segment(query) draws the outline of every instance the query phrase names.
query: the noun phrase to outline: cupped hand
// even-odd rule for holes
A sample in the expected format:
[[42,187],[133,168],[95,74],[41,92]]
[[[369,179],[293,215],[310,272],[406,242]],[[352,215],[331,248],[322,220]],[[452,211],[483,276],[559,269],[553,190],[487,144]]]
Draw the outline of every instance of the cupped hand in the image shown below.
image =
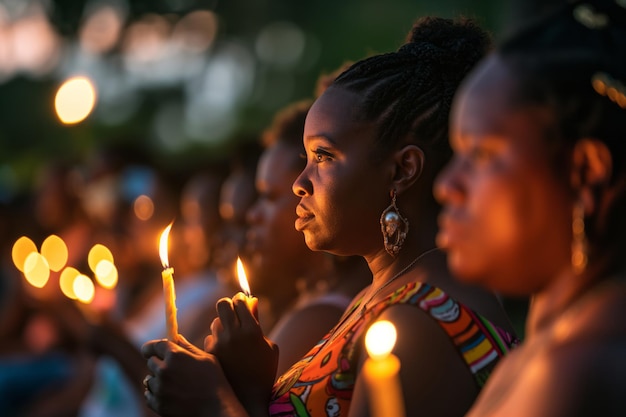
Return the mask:
[[265,337],[253,312],[256,311],[256,301],[251,305],[252,311],[248,308],[245,296],[239,292],[233,299],[224,298],[217,302],[218,317],[213,322],[211,328],[212,334],[205,339],[205,349],[217,357],[227,378],[240,401],[252,416],[267,411],[272,388],[275,380],[278,360],[278,346]]
[[165,340],[150,341],[143,345],[141,350],[144,357],[148,359],[147,364],[150,373],[144,380],[146,401],[149,407],[163,417],[194,416],[242,416],[246,414],[231,388],[215,356],[195,347],[183,337],[179,335],[178,344]]

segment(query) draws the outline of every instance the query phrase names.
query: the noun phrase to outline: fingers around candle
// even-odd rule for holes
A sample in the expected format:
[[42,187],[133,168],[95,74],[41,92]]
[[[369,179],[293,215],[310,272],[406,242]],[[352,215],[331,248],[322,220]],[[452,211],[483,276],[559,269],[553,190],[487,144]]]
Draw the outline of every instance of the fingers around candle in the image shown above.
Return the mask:
[[231,299],[226,298],[218,301],[216,308],[219,319],[220,318],[223,329],[226,330],[230,328],[233,328],[238,325],[238,320],[235,313],[233,308],[233,304]]
[[249,302],[243,299],[234,300],[233,305],[238,318],[240,322],[242,327],[257,326],[258,321],[255,314],[257,303],[257,298],[250,298],[251,302]]
[[155,356],[151,356],[147,361],[147,366],[150,372],[154,375],[159,376],[162,372],[162,371],[165,366],[165,362],[159,358]]
[[143,344],[141,348],[141,353],[146,359],[151,357],[156,356],[160,358],[164,358],[167,351],[169,350],[168,345],[168,341],[164,339],[160,340],[155,340],[149,341]]

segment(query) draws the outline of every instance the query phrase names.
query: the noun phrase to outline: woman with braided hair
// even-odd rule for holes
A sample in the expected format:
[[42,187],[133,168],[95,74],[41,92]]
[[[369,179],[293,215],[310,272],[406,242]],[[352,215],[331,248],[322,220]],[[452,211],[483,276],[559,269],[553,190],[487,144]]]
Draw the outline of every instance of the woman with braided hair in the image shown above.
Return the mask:
[[435,194],[444,205],[437,243],[447,251],[450,268],[464,282],[477,284],[509,294],[532,296],[524,344],[501,362],[469,414],[473,417],[516,416],[552,417],[601,416],[624,416],[626,404],[626,230],[626,2],[611,0],[569,1],[510,37],[470,75],[455,101],[451,125],[451,142],[455,156],[436,183]]
[[463,78],[490,47],[489,35],[468,19],[423,18],[416,22],[406,43],[396,52],[378,55],[357,62],[337,77],[312,106],[306,118],[303,140],[307,164],[294,183],[293,192],[300,197],[295,225],[311,249],[344,256],[357,255],[365,258],[373,276],[372,283],[357,295],[340,320],[312,350],[275,381],[276,348],[262,334],[258,324],[239,295],[217,303],[219,318],[214,322],[203,352],[164,340],[146,343],[143,350],[153,374],[146,379],[146,397],[149,405],[162,415],[337,416],[370,416],[369,392],[360,369],[367,355],[364,349],[364,334],[372,323],[382,319],[392,321],[399,335],[394,351],[402,363],[399,376],[404,395],[403,405],[408,415],[461,416],[467,411],[496,363],[516,342],[504,311],[492,293],[454,281],[447,271],[444,255],[435,248],[436,218],[440,209],[432,194],[433,179],[451,155],[447,134],[448,116],[454,92]]

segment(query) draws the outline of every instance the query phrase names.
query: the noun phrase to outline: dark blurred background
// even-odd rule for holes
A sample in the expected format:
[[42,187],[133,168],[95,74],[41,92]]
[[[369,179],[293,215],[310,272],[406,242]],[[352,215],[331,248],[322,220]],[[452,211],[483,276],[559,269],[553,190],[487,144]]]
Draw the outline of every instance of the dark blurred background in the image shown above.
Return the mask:
[[[82,160],[97,148],[108,147],[119,153],[140,154],[162,169],[173,171],[192,169],[227,153],[241,142],[255,140],[259,131],[266,126],[275,110],[294,100],[311,96],[318,76],[334,69],[347,60],[359,59],[370,53],[393,50],[400,44],[415,18],[425,14],[473,16],[498,37],[510,25],[513,6],[497,0],[466,1],[448,0],[418,2],[410,0],[319,0],[312,2],[279,0],[0,0],[0,202],[6,202],[31,187],[37,168],[51,159]],[[75,75],[85,75],[95,84],[97,101],[93,111],[84,121],[71,125],[62,125],[55,112],[54,97],[63,81]]]

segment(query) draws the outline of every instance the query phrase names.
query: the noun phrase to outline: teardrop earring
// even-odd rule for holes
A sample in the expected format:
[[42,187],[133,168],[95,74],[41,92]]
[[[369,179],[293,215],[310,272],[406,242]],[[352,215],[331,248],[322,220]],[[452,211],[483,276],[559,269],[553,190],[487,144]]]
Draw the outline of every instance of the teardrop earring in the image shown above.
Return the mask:
[[383,235],[385,250],[393,257],[397,256],[406,238],[409,228],[409,223],[407,219],[401,215],[396,205],[396,199],[397,193],[395,189],[391,191],[392,202],[382,213],[380,219],[381,231]]

